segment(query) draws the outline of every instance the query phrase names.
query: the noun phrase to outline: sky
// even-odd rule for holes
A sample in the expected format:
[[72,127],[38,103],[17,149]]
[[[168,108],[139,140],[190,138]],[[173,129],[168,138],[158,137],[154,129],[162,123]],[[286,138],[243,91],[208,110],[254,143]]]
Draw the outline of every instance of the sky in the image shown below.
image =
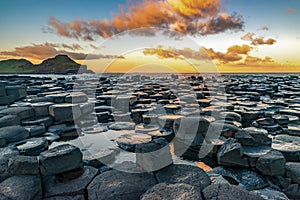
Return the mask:
[[35,64],[39,64],[43,60],[59,54],[66,54],[79,63],[84,64],[96,72],[193,72],[197,71],[214,72],[300,72],[300,1],[296,0],[183,0],[117,0],[113,1],[97,0],[90,0],[86,2],[77,0],[29,0],[25,1],[15,0],[2,0],[0,4],[0,23],[1,27],[0,36],[0,60],[25,58]]

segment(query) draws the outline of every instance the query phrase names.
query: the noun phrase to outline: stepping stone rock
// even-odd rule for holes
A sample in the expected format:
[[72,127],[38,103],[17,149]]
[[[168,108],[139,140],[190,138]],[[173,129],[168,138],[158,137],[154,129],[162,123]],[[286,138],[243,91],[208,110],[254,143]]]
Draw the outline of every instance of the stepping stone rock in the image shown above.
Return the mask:
[[266,178],[256,172],[249,169],[243,168],[235,168],[221,167],[217,167],[208,173],[214,173],[222,175],[226,180],[232,184],[235,184],[248,190],[254,190],[264,188],[268,186],[269,186],[269,184]]
[[136,162],[138,166],[148,172],[156,171],[161,169],[173,163],[172,156],[170,151],[170,147],[167,140],[163,138],[157,138],[148,143],[140,144],[136,145],[135,150],[136,154],[137,152],[136,158]]
[[11,126],[16,125],[20,125],[20,119],[15,115],[4,115],[6,116],[1,116],[0,119],[0,127]]
[[25,139],[29,137],[29,132],[23,127],[16,125],[18,126],[9,126],[0,128],[0,138],[4,138],[5,139],[7,144],[13,142],[17,142],[21,140]]
[[262,156],[258,158],[256,165],[256,168],[263,174],[269,176],[275,176],[284,175],[285,171],[285,164],[286,160],[282,153],[281,153],[278,151],[273,150]]
[[134,130],[135,128],[135,123],[129,122],[118,122],[111,124],[108,128],[112,130]]
[[0,182],[9,177],[8,170],[8,162],[9,158],[19,155],[19,151],[15,148],[7,147],[3,147],[5,148],[0,148]]
[[1,97],[0,95],[0,105],[3,106],[11,104],[15,101],[15,97],[12,95],[7,96]]
[[197,192],[200,192],[205,188],[211,183],[210,179],[206,172],[204,171],[200,168],[195,166],[178,164],[174,164],[167,167],[155,173],[155,175],[159,183],[184,183],[189,184],[193,186]]
[[46,197],[63,196],[80,195],[78,194],[84,195],[85,189],[87,186],[98,173],[97,169],[90,166],[85,166],[82,170],[81,174],[80,176],[73,179],[73,178],[69,180],[61,180],[56,176],[52,176],[45,178],[44,183],[44,196]]
[[49,107],[49,111],[50,115],[57,121],[60,121],[65,122],[72,121],[79,118],[81,115],[81,113],[80,106],[76,104],[69,104],[65,103],[63,104],[59,104],[53,105]]
[[39,199],[42,199],[42,193],[41,180],[40,176],[34,175],[20,175],[16,176],[13,176],[7,179],[0,183],[0,194],[2,194],[10,199],[17,200]]
[[111,170],[103,173],[97,176],[89,185],[87,189],[88,193],[88,199],[109,200],[119,200],[126,199],[135,200],[139,200],[142,194],[146,192],[150,188],[156,184],[154,176],[150,174],[146,173],[128,173],[115,170]]
[[76,147],[72,145],[66,144],[62,144],[64,145],[57,146],[41,153],[39,157],[40,165],[40,170],[43,176],[44,175],[52,175],[65,172],[70,170],[75,169],[81,166],[82,156],[82,154],[78,147]]
[[53,122],[53,118],[51,117],[41,117],[43,118],[38,118],[34,120],[24,120],[20,123],[24,126],[40,125],[42,125],[46,127],[50,126]]
[[265,198],[263,198],[258,195],[251,193],[248,191],[240,187],[234,185],[226,184],[212,184],[204,189],[203,191],[203,195],[205,199],[214,200],[235,200],[239,199],[256,200],[262,200]]
[[34,112],[33,108],[29,107],[10,107],[5,109],[4,109],[0,111],[0,115],[15,115],[21,120],[28,119],[34,117]]
[[50,101],[56,103],[64,103],[65,97],[69,94],[64,93],[62,94],[54,94],[46,95],[46,98]]
[[134,152],[136,147],[136,145],[143,144],[150,142],[152,139],[153,138],[149,135],[140,133],[125,133],[127,134],[120,135],[116,140],[117,143],[120,148],[125,150],[128,151]]
[[266,130],[253,127],[250,127],[242,129],[247,133],[254,139],[254,143],[251,144],[251,146],[262,146],[260,145],[267,146],[271,146],[272,142],[272,139],[268,137],[268,131]]
[[14,144],[15,147],[19,150],[20,154],[25,155],[32,156],[36,156],[40,154],[41,152],[45,151],[48,147],[48,143],[46,139],[42,138],[29,138],[31,139],[24,140]]
[[68,103],[82,103],[87,101],[88,99],[87,95],[85,93],[81,92],[75,92],[68,94],[65,98],[65,102]]
[[49,114],[49,107],[55,104],[51,102],[41,102],[39,103],[32,103],[31,106],[33,107],[35,114],[35,116],[40,117],[48,116]]
[[32,137],[40,135],[46,132],[46,129],[44,125],[33,125],[31,126],[25,126],[25,127],[28,131],[30,135],[30,137]]
[[299,184],[300,184],[300,163],[292,162],[287,162],[285,166],[286,170],[286,176],[290,178],[295,182]]
[[288,126],[288,133],[289,135],[298,136],[300,137],[300,126]]
[[228,166],[238,166],[247,167],[249,166],[248,161],[246,158],[242,158],[243,153],[242,151],[241,144],[236,141],[235,139],[231,138],[227,140],[226,141],[223,145],[222,145],[217,154],[218,163],[221,165]]
[[112,147],[108,147],[105,149],[93,155],[85,156],[83,157],[83,161],[88,165],[98,168],[102,166],[108,165],[113,163],[115,161],[116,157],[120,152],[120,148],[116,147],[118,146],[114,146]]
[[270,187],[266,188],[257,190],[250,191],[252,192],[249,192],[260,196],[266,200],[289,200],[289,199],[284,193],[277,190],[273,189]]
[[287,161],[298,162],[300,162],[300,137],[287,135],[279,135],[274,137],[272,144],[272,148],[276,150],[281,152],[284,156]]
[[22,156],[21,155],[14,157],[10,158],[8,164],[8,168],[9,174],[14,175],[30,175],[39,174],[39,165],[37,157],[33,156]]
[[8,86],[4,87],[6,88],[6,93],[9,97],[11,94],[14,98],[14,101],[19,100],[25,98],[26,98],[27,94],[25,88],[26,87],[18,86]]
[[265,146],[242,146],[243,154],[248,158],[250,167],[255,167],[258,159],[259,158],[264,155],[271,151],[271,147]]
[[181,200],[185,199],[194,200],[202,200],[201,194],[194,189],[194,187],[188,184],[184,183],[177,183],[173,184],[167,183],[161,183],[154,186],[150,189],[145,192],[141,197],[141,200],[151,200],[155,199],[166,200],[172,199],[173,200]]

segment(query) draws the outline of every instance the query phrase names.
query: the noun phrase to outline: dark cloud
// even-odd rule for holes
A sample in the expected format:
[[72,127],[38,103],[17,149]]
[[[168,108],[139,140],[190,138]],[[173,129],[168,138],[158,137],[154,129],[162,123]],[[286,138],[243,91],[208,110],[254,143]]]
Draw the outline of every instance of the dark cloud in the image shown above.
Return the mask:
[[269,29],[269,27],[267,26],[262,26],[258,29],[261,30],[268,31]]
[[[235,14],[231,15],[224,13],[220,13],[221,7],[220,0],[166,0],[145,0],[141,3],[129,6],[126,10],[122,5],[120,8],[120,14],[115,14],[112,20],[105,19],[101,20],[94,19],[89,21],[77,20],[70,22],[62,22],[53,17],[50,18],[49,23],[50,27],[46,28],[45,31],[57,34],[66,37],[86,40],[91,41],[96,36],[107,38],[124,31],[141,28],[152,27],[163,28],[171,31],[175,31],[189,35],[204,35],[221,33],[228,30],[235,31],[242,30],[244,25],[242,16]],[[151,32],[147,31],[145,32],[135,32],[138,34],[147,35],[145,36],[156,34]]]

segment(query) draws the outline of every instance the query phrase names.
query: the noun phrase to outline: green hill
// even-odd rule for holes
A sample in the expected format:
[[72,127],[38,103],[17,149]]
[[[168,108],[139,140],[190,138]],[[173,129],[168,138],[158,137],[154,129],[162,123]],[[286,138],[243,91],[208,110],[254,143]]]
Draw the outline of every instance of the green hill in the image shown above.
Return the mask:
[[36,70],[38,68],[29,61],[25,59],[8,59],[10,60],[6,60],[0,61],[0,73],[34,73]]
[[29,61],[25,59],[12,59],[0,61],[0,73],[28,73],[49,74],[65,74],[70,73],[74,74],[79,73],[94,73],[90,70],[86,70],[86,66],[82,66],[74,61],[66,55],[58,55],[53,58],[49,58],[45,60],[40,64],[36,65],[33,64]]

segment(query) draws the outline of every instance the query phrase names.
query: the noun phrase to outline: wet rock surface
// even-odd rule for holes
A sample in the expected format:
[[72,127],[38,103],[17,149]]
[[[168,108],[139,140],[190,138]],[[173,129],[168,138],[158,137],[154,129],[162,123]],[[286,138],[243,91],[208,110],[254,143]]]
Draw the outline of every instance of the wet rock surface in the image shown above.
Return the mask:
[[299,177],[300,149],[299,118],[300,114],[299,76],[286,74],[278,75],[210,75],[196,76],[127,74],[123,76],[118,74],[109,74],[101,76],[71,76],[67,75],[57,76],[6,75],[0,77],[0,199],[152,199],[156,198],[163,199],[253,199],[300,199]]

